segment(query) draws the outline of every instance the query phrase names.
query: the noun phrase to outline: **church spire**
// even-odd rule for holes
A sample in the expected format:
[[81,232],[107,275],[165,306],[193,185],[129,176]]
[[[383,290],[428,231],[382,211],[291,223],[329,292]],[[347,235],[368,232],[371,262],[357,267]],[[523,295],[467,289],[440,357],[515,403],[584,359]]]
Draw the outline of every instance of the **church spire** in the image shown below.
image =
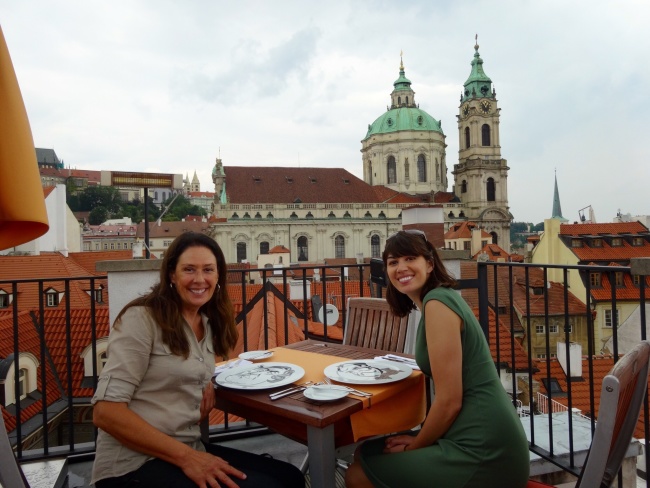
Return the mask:
[[568,220],[563,217],[561,207],[558,187],[557,180],[557,173],[555,170],[555,181],[554,190],[553,205],[552,214],[551,218],[560,220],[562,222],[567,222]]
[[495,94],[492,85],[492,81],[485,73],[483,69],[483,61],[479,54],[478,35],[475,35],[475,53],[471,65],[472,67],[470,75],[464,84],[464,90],[461,96],[461,102],[474,98],[494,98]]

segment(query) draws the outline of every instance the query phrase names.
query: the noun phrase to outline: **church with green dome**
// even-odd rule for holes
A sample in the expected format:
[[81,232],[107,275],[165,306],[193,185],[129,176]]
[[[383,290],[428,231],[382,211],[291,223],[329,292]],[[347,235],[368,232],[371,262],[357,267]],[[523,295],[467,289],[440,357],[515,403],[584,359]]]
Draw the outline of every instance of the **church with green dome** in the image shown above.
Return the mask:
[[[512,217],[509,211],[507,195],[507,163],[501,156],[499,130],[500,110],[492,82],[486,74],[476,44],[470,75],[463,86],[457,117],[459,144],[458,163],[448,172],[445,136],[440,121],[422,109],[416,101],[412,83],[406,76],[402,58],[386,111],[369,124],[361,143],[363,179],[357,177],[344,168],[257,166],[225,166],[219,157],[211,172],[215,188],[210,233],[222,246],[228,262],[256,262],[277,245],[289,250],[291,262],[321,262],[334,259],[380,257],[388,237],[406,224],[402,210],[417,207],[441,206],[443,211],[435,213],[436,225],[443,224],[446,231],[458,224],[468,221],[474,222],[483,236],[488,232],[493,243],[510,252],[509,230]],[[447,179],[450,172],[454,179],[453,184]]]

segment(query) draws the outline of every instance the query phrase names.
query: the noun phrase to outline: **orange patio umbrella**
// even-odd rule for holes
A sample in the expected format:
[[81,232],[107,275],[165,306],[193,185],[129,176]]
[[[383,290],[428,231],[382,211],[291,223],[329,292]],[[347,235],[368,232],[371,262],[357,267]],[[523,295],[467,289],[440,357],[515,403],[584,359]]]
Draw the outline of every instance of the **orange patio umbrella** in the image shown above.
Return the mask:
[[33,240],[47,232],[49,227],[42,186],[38,169],[33,139],[26,111],[4,36],[0,27],[0,251]]

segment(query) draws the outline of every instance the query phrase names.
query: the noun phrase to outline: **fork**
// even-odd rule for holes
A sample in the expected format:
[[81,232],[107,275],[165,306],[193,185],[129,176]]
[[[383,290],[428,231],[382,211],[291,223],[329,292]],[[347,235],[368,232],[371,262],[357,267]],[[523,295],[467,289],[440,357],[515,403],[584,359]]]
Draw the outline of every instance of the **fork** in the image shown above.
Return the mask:
[[334,389],[338,389],[348,391],[356,395],[360,396],[369,397],[374,395],[370,392],[366,392],[359,390],[343,385],[332,384],[329,378],[325,377],[322,382],[326,385],[328,385]]

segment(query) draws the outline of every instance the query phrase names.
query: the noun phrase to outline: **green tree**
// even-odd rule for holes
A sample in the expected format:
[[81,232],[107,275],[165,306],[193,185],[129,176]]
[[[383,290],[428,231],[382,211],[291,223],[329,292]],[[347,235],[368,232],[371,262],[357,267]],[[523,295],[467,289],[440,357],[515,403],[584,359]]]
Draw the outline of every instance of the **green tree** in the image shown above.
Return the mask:
[[117,188],[108,186],[90,186],[79,193],[79,211],[91,211],[98,206],[103,206],[112,215],[118,215],[120,211],[123,202],[120,196],[119,190]]
[[100,225],[108,219],[109,215],[107,209],[103,206],[99,205],[90,211],[89,218],[89,225]]
[[164,221],[179,221],[188,215],[194,215],[205,216],[206,214],[205,210],[196,205],[192,205],[186,197],[182,195],[177,195],[166,200],[163,205],[165,209],[168,209],[163,218]]

